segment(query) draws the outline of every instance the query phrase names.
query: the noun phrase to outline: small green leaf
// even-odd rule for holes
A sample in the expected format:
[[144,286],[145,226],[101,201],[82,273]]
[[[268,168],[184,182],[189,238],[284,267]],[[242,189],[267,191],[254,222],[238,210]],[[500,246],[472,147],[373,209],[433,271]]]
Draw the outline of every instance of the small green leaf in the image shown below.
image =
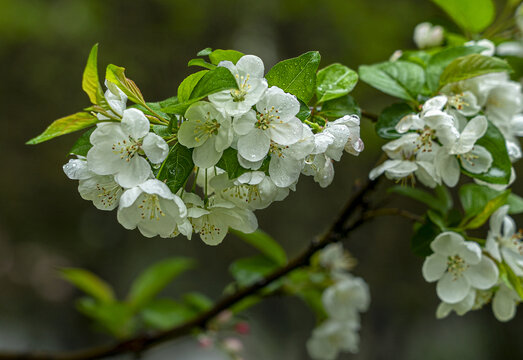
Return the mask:
[[521,283],[521,279],[514,273],[510,266],[504,263],[497,263],[500,270],[500,278],[504,280],[506,285],[511,288],[517,293],[521,300],[523,300],[523,287]]
[[178,101],[182,103],[188,101],[193,90],[202,77],[209,71],[207,70],[201,70],[201,71],[194,73],[190,75],[182,81],[178,88],[177,97]]
[[[488,219],[497,209],[506,204],[510,191],[505,191],[498,196],[491,200],[487,202],[484,208],[475,216],[468,222],[461,226],[464,229],[475,229],[483,225]],[[467,216],[465,219],[469,218]]]
[[80,130],[84,129],[93,125],[97,123],[98,119],[93,115],[89,113],[84,112],[80,112],[59,119],[54,121],[43,133],[36,137],[26,142],[26,144],[33,145],[41,143],[52,139],[56,137],[71,133]]
[[439,6],[451,17],[454,22],[464,30],[475,33],[479,33],[489,26],[493,21],[495,17],[495,7],[492,0],[431,0]]
[[441,214],[446,214],[448,207],[448,203],[446,203],[446,200],[439,199],[426,191],[416,188],[397,185],[392,187],[387,190],[388,192],[393,193],[399,194],[413,199],[420,202],[437,211]]
[[285,251],[277,241],[269,235],[263,231],[259,229],[252,233],[247,234],[233,229],[231,229],[230,232],[257,249],[277,264],[282,265],[286,264],[288,260]]
[[229,148],[224,151],[222,156],[216,166],[226,171],[228,175],[229,179],[235,179],[243,174],[249,170],[242,167],[238,161],[238,154],[236,149]]
[[187,306],[178,302],[168,299],[154,299],[141,311],[141,316],[144,322],[147,326],[156,330],[167,330],[183,323],[193,318],[197,314],[194,310]]
[[125,76],[125,68],[111,64],[107,66],[106,73],[106,79],[110,82],[117,86],[121,91],[127,95],[128,99],[136,103],[141,105],[145,105],[145,101],[139,89],[136,84]]
[[439,84],[440,88],[447,84],[448,84],[490,73],[497,72],[510,72],[511,68],[506,61],[495,57],[481,55],[479,54],[472,54],[457,58],[450,63],[443,71],[440,77]]
[[260,280],[273,271],[278,268],[278,264],[266,256],[260,255],[254,257],[238,259],[230,265],[229,270],[240,287],[241,286],[247,286]]
[[491,153],[494,162],[486,173],[477,174],[471,173],[462,168],[461,171],[468,176],[493,184],[500,184],[505,185],[509,183],[512,170],[512,165],[506,148],[504,136],[494,124],[488,121],[488,127],[485,135],[476,142],[476,145],[482,146]]
[[190,292],[192,293],[187,293],[183,295],[183,303],[197,313],[200,313],[209,310],[214,304],[214,302],[204,294],[197,292]]
[[453,206],[453,201],[452,196],[450,192],[446,186],[440,185],[434,189],[437,197],[440,201],[443,206],[442,209],[446,210],[445,211],[445,212],[451,210]]
[[402,52],[400,58],[397,60],[401,60],[411,62],[419,65],[423,67],[424,68],[426,68],[428,62],[431,56],[432,55],[428,52],[423,50],[408,50]]
[[424,224],[415,223],[414,228],[414,234],[411,239],[411,249],[414,254],[418,256],[425,257],[431,255],[433,251],[430,247],[431,243],[437,235],[441,232],[438,226],[433,223],[428,217]]
[[115,299],[112,287],[96,275],[84,269],[76,268],[65,268],[60,270],[61,276],[66,280],[78,288],[98,301],[108,303],[113,302]]
[[346,115],[356,115],[361,116],[361,110],[355,100],[352,96],[348,95],[343,97],[328,101],[324,102],[321,107],[320,115],[325,116],[331,120],[338,119]]
[[457,58],[468,55],[478,53],[485,49],[483,46],[456,46],[446,48],[430,57],[427,64],[426,71],[426,78],[428,86],[432,91],[436,91],[438,88],[440,77],[444,70],[451,62]]
[[128,297],[128,301],[132,308],[137,309],[141,308],[146,305],[165,287],[177,276],[195,266],[194,260],[188,258],[174,257],[159,262],[146,269],[132,284]]
[[212,64],[217,65],[222,61],[229,61],[233,63],[234,64],[236,64],[239,59],[244,56],[244,54],[238,51],[232,50],[228,50],[216,49],[209,54],[209,58]]
[[385,139],[395,139],[401,137],[401,134],[398,133],[395,128],[398,122],[404,117],[411,114],[414,114],[414,112],[408,104],[404,103],[397,103],[391,105],[383,110],[379,116],[375,128],[377,135]]
[[462,185],[459,191],[459,195],[462,206],[466,215],[470,218],[477,215],[484,209],[488,202],[501,194],[502,192],[497,191],[488,187],[472,183]]
[[197,54],[197,56],[205,56],[209,55],[212,51],[212,48],[208,47],[207,48],[200,50]]
[[341,64],[335,63],[324,68],[318,71],[316,82],[316,96],[319,103],[334,99],[339,98],[350,93],[356,85],[358,80],[358,74],[349,68]]
[[221,67],[217,67],[216,69],[208,71],[198,82],[194,87],[189,98],[191,100],[196,101],[201,99],[209,95],[220,91],[234,89],[238,88],[237,82],[232,74],[227,68]]
[[95,44],[92,48],[89,55],[87,63],[83,75],[82,84],[82,88],[87,94],[92,104],[100,104],[101,102],[105,102],[103,91],[99,80],[97,64],[98,44]]
[[300,109],[296,117],[302,121],[302,122],[306,120],[310,117],[311,113],[311,109],[304,103],[300,100],[299,99],[300,105]]
[[315,51],[310,51],[298,57],[285,60],[278,63],[268,72],[266,76],[269,86],[275,86],[279,87],[284,91],[292,94],[307,104],[314,94],[316,83],[316,74],[321,58],[320,54]]
[[509,206],[509,214],[518,214],[523,213],[523,198],[513,193],[511,193],[508,198],[507,203]]
[[199,66],[207,69],[212,70],[216,68],[216,65],[214,65],[205,61],[205,60],[199,58],[197,59],[192,59],[188,62],[187,66],[189,67],[194,66]]
[[76,307],[80,312],[94,320],[101,329],[115,337],[120,339],[129,337],[133,335],[137,329],[136,322],[132,320],[134,314],[131,308],[125,303],[120,302],[102,303],[94,301],[92,298],[81,298],[76,303]]
[[189,149],[178,143],[176,143],[170,150],[169,154],[162,164],[157,175],[157,179],[165,182],[172,192],[175,193],[184,185],[187,179],[191,174],[194,168],[194,164],[192,158],[192,149]]
[[71,155],[86,156],[88,152],[92,147],[93,146],[90,142],[90,137],[95,128],[93,127],[82,134],[77,140],[69,152]]
[[375,88],[387,94],[406,100],[415,101],[418,94],[422,94],[425,77],[424,69],[419,65],[409,62],[399,60],[392,62],[387,62],[371,65],[363,65],[359,67],[359,71],[360,79]]

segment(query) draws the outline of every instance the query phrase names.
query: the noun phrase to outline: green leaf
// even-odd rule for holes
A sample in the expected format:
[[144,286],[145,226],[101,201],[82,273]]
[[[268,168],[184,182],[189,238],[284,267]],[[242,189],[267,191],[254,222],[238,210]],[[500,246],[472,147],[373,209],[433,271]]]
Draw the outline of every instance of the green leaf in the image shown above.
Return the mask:
[[231,148],[227,148],[223,153],[222,157],[216,165],[218,167],[226,171],[228,175],[229,179],[235,179],[245,173],[249,171],[249,170],[242,167],[238,161],[238,155],[237,150]]
[[122,92],[126,94],[129,100],[136,103],[141,105],[145,105],[145,101],[139,89],[136,84],[125,76],[125,68],[111,64],[106,67],[106,79],[110,82],[117,86]]
[[511,193],[508,198],[507,203],[509,206],[509,214],[518,214],[523,213],[523,198],[513,193]]
[[489,26],[493,21],[495,17],[495,7],[492,0],[431,0],[439,6],[451,17],[454,22],[464,30],[475,33],[479,33]]
[[409,105],[405,103],[397,103],[391,105],[383,110],[381,114],[378,116],[378,120],[375,126],[375,128],[377,135],[385,139],[395,139],[401,137],[401,134],[398,133],[395,128],[397,124],[401,119],[407,115],[413,114],[415,113]]
[[359,67],[359,71],[360,79],[368,84],[385,93],[405,100],[415,101],[418,94],[422,94],[425,77],[424,69],[419,65],[409,62],[399,60],[392,62],[387,62],[371,65],[363,65]]
[[84,129],[93,125],[97,123],[98,119],[93,115],[89,113],[84,112],[80,112],[59,119],[54,121],[43,133],[36,137],[26,142],[26,144],[33,145],[41,143],[52,139],[56,137],[71,133],[80,130]]
[[97,302],[90,298],[81,298],[76,303],[77,310],[85,315],[93,319],[100,328],[117,338],[126,338],[133,335],[137,329],[136,323],[133,319],[133,310],[125,303],[120,302],[104,303]]
[[193,310],[194,312],[199,313],[209,310],[214,304],[214,302],[204,294],[197,292],[193,292],[184,294],[183,299],[184,304]]
[[168,299],[154,299],[140,312],[144,322],[147,326],[157,330],[167,330],[183,323],[193,318],[197,314],[194,310],[187,306],[178,302]]
[[60,270],[61,277],[77,287],[78,288],[98,301],[108,303],[113,302],[115,299],[114,293],[112,287],[96,275],[84,269],[76,268],[65,268]]
[[208,47],[207,48],[200,50],[197,54],[197,56],[205,56],[209,55],[212,51],[212,48]]
[[511,68],[506,61],[495,57],[481,55],[479,54],[472,54],[470,55],[462,56],[452,61],[443,71],[441,75],[439,84],[440,88],[447,84],[494,72],[510,72]]
[[216,69],[208,71],[198,82],[194,87],[189,98],[191,100],[196,101],[201,99],[209,95],[220,91],[233,89],[237,89],[238,85],[234,77],[230,71],[226,68],[222,67],[217,67]]
[[192,149],[188,149],[177,142],[170,150],[169,154],[162,164],[157,175],[157,179],[165,182],[172,192],[175,193],[184,185],[187,179],[191,174],[194,168],[194,164],[192,158]]
[[324,68],[318,71],[316,82],[316,96],[319,103],[334,99],[339,98],[350,93],[356,85],[358,81],[358,74],[349,68],[341,64],[335,63]]
[[216,49],[209,54],[209,58],[212,64],[217,65],[222,61],[229,61],[233,63],[234,64],[236,64],[239,59],[244,56],[244,54],[238,51],[232,50],[228,50]]
[[[511,191],[507,190],[491,200],[487,202],[485,206],[481,210],[479,213],[466,223],[460,227],[464,229],[475,229],[483,225],[488,219],[497,209],[506,204],[510,192]],[[463,222],[466,222],[466,219],[469,218],[467,215]]]
[[464,211],[469,218],[475,216],[481,212],[485,207],[488,202],[501,194],[502,192],[492,189],[488,187],[472,183],[462,185],[459,191],[459,197]]
[[342,116],[354,114],[360,116],[361,116],[361,110],[355,100],[352,96],[348,95],[343,97],[332,100],[327,101],[323,103],[321,109],[320,114],[332,120],[341,118]]
[[212,70],[216,68],[216,65],[214,65],[205,61],[205,60],[199,58],[197,59],[192,59],[188,62],[187,66],[189,67],[194,66],[198,66]]
[[471,173],[462,168],[461,171],[468,176],[493,184],[499,184],[506,185],[510,181],[512,165],[506,148],[504,136],[497,128],[494,124],[489,121],[487,130],[484,136],[477,141],[476,144],[485,147],[491,154],[494,162],[486,173],[477,174]]
[[268,72],[266,76],[269,86],[278,86],[283,90],[294,95],[299,99],[306,103],[311,99],[315,92],[316,80],[316,74],[321,58],[319,52],[313,51],[304,54],[298,57],[285,60],[278,63]]
[[266,256],[260,255],[254,257],[238,259],[230,265],[229,270],[240,287],[241,286],[247,286],[260,280],[273,271],[278,268],[278,264]]
[[425,68],[431,56],[432,55],[428,52],[423,50],[408,50],[402,52],[400,58],[397,60],[401,60],[411,62],[419,65]]
[[445,214],[448,209],[448,203],[447,203],[436,197],[426,191],[416,188],[398,185],[392,187],[387,190],[388,192],[393,193],[399,194],[410,198],[420,202],[437,211],[441,214]]
[[90,137],[95,128],[93,127],[82,134],[77,140],[69,152],[71,155],[86,156],[88,152],[92,147],[93,146],[90,142]]
[[426,78],[428,86],[432,91],[436,91],[438,88],[440,77],[444,70],[451,62],[457,58],[472,54],[479,53],[486,48],[480,46],[458,46],[454,47],[448,47],[430,57],[427,64],[426,71]]
[[132,284],[128,297],[128,301],[132,308],[137,309],[141,308],[147,304],[166,286],[176,277],[182,273],[194,267],[195,263],[193,259],[178,257],[173,257],[159,262],[146,269]]
[[450,192],[446,186],[440,185],[434,189],[437,197],[443,206],[442,208],[447,212],[453,208],[453,201],[452,196]]
[[300,100],[299,99],[300,105],[300,109],[296,117],[302,121],[302,122],[306,120],[310,117],[311,113],[311,109],[304,103]]
[[414,254],[418,256],[425,257],[431,255],[433,251],[430,247],[431,243],[437,235],[441,232],[438,226],[433,223],[428,217],[424,224],[415,223],[414,228],[414,234],[411,239],[411,249]]
[[95,44],[92,48],[89,55],[86,67],[83,74],[82,85],[82,89],[86,92],[92,104],[100,104],[102,99],[104,103],[105,101],[103,91],[99,80],[97,64],[98,44]]
[[178,101],[182,103],[188,101],[193,90],[197,84],[206,73],[208,73],[208,70],[202,70],[190,75],[182,81],[178,88],[177,97]]
[[521,300],[523,300],[523,287],[521,283],[521,279],[514,273],[510,266],[504,263],[497,263],[500,270],[500,278],[504,280],[505,283],[508,287],[513,289],[517,293]]
[[522,77],[523,77],[523,58],[516,56],[504,56],[503,59],[505,59],[513,71],[511,74],[511,79],[519,82]]
[[257,249],[269,258],[279,265],[285,265],[288,260],[285,251],[277,241],[269,235],[263,231],[259,229],[252,233],[247,234],[233,229],[231,229],[230,232]]

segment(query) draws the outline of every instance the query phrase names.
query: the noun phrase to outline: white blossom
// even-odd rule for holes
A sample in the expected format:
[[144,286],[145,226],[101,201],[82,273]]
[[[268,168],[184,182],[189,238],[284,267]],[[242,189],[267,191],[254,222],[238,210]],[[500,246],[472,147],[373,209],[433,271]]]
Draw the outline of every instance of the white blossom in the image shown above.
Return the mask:
[[433,25],[427,22],[424,22],[417,25],[414,30],[414,35],[413,39],[418,48],[422,49],[427,48],[439,46],[443,43],[444,35],[444,30],[441,26],[437,25]]
[[231,61],[221,61],[218,66],[225,67],[231,71],[235,78],[239,89],[226,90],[213,94],[209,95],[209,99],[217,108],[222,109],[230,116],[237,116],[245,114],[252,106],[256,104],[267,89],[267,82],[264,78],[264,65],[262,61],[259,57],[252,55],[246,55],[239,59],[235,66]]
[[343,351],[354,353],[358,353],[359,336],[357,330],[358,324],[354,322],[340,321],[333,319],[329,319],[314,329],[311,337],[307,342],[307,349],[310,356],[316,360],[332,360],[336,359],[339,353]]
[[224,150],[230,147],[234,136],[231,124],[231,118],[218,110],[213,104],[206,102],[199,102],[194,104],[186,111],[185,116],[187,120],[181,124],[178,134],[178,139],[181,144],[189,148],[194,148],[192,156],[195,165],[201,168],[209,168],[213,166],[218,162],[222,155]]
[[125,191],[121,197],[117,215],[118,220],[124,228],[131,230],[137,227],[144,236],[151,237],[158,235],[162,237],[170,237],[173,233],[178,224],[183,224],[187,215],[187,209],[185,204],[180,197],[172,193],[166,184],[156,179],[151,179],[132,188]]
[[516,309],[521,299],[517,293],[502,282],[501,282],[498,289],[495,293],[492,300],[492,310],[497,320],[504,322],[509,321],[513,319],[516,313]]
[[370,296],[367,284],[360,278],[347,275],[342,280],[335,283],[324,291],[322,297],[322,302],[329,317],[339,320],[359,320],[359,312],[365,312],[368,308],[370,301]]
[[490,258],[482,255],[481,248],[477,243],[469,241],[465,241],[461,235],[453,232],[444,232],[437,236],[431,244],[431,249],[435,252],[427,257],[423,265],[423,275],[426,281],[431,282],[437,281],[437,293],[440,299],[445,302],[451,304],[455,304],[465,299],[471,288],[484,290],[490,288],[496,283],[499,273],[497,266]]
[[344,249],[342,243],[333,243],[330,244],[320,251],[318,260],[321,266],[326,268],[334,272],[342,272],[346,271],[351,270],[356,263]]
[[251,162],[260,161],[267,155],[271,146],[271,142],[283,146],[287,146],[295,143],[302,138],[303,126],[300,120],[295,117],[299,111],[300,105],[296,97],[283,91],[279,88],[273,86],[266,91],[264,95],[256,105],[256,111],[252,110],[242,116],[235,118],[233,124],[235,132],[238,134],[238,141],[237,145],[239,154],[245,159]]
[[150,125],[148,120],[140,110],[132,108],[124,111],[121,123],[100,123],[90,137],[90,141],[93,146],[87,154],[87,161],[90,170],[99,175],[114,175],[116,180],[122,187],[129,188],[137,185],[148,179],[151,175],[151,168],[148,162],[141,154],[145,154],[150,161],[155,164],[161,163],[167,156],[169,149],[165,141],[157,135],[149,132]]

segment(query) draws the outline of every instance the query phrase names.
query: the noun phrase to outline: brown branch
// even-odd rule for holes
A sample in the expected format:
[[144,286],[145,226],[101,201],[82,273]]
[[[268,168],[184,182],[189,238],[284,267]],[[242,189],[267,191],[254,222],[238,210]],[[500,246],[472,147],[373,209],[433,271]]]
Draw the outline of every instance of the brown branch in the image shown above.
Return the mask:
[[361,109],[361,113],[362,117],[364,117],[372,121],[373,122],[377,122],[378,120],[378,115],[371,113],[363,109]]
[[[0,353],[0,360],[13,360],[17,359],[40,360],[82,360],[95,359],[127,353],[133,353],[138,354],[155,345],[186,335],[196,328],[205,328],[208,322],[212,320],[215,316],[242,300],[256,293],[268,285],[300,267],[308,265],[311,257],[314,253],[331,243],[339,241],[346,237],[350,232],[368,220],[381,214],[376,211],[367,211],[369,206],[366,196],[373,191],[377,184],[377,181],[371,181],[360,187],[353,197],[347,203],[327,232],[322,236],[313,240],[309,247],[285,266],[276,270],[263,279],[228,296],[217,302],[212,308],[193,319],[181,325],[168,330],[151,334],[145,334],[114,344],[105,345],[72,352],[50,353],[31,352],[21,353]],[[397,215],[406,215],[400,210]]]
[[405,210],[397,208],[379,208],[377,209],[368,211],[363,214],[363,218],[366,220],[372,218],[382,216],[398,216],[403,217],[409,220],[422,223],[425,221],[423,217]]

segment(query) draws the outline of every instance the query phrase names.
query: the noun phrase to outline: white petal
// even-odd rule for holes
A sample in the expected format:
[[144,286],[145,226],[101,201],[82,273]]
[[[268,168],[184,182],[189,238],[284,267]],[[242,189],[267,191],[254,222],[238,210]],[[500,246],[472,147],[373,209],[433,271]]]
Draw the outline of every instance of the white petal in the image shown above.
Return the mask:
[[432,282],[440,279],[447,270],[447,257],[440,254],[434,253],[426,258],[423,265],[422,269],[422,273],[425,280],[429,282]]
[[86,160],[80,159],[70,159],[68,163],[63,166],[63,170],[66,175],[69,179],[76,180],[86,179],[95,175],[89,170],[88,165]]
[[288,187],[297,180],[299,176],[301,171],[302,165],[301,161],[295,160],[291,158],[281,158],[277,156],[272,156],[269,165],[269,173],[274,184],[279,187]]
[[217,164],[223,153],[216,151],[215,145],[215,141],[214,137],[206,141],[203,145],[198,147],[193,150],[192,158],[195,165],[201,168],[208,168],[213,166]]
[[437,293],[440,299],[448,303],[453,304],[463,300],[467,295],[470,289],[470,285],[468,280],[463,276],[453,277],[455,276],[448,272],[443,275],[443,276],[438,282],[436,287]]
[[167,156],[169,151],[169,147],[167,143],[159,136],[152,133],[148,133],[145,137],[143,141],[142,148],[144,150],[145,154],[152,163],[158,164],[164,161]]
[[260,78],[264,77],[264,65],[262,60],[258,57],[254,55],[246,55],[241,57],[236,64],[236,68],[240,71],[250,75],[251,77]]
[[254,162],[262,160],[267,154],[269,150],[270,146],[270,139],[269,134],[265,131],[258,129],[254,129],[246,135],[239,138],[238,143],[238,153],[244,158],[249,161]]
[[502,284],[499,289],[494,296],[492,303],[492,309],[495,316],[498,320],[504,322],[509,321],[515,317],[516,311],[516,303],[514,299],[515,297],[512,293],[513,291]]
[[237,117],[234,118],[233,123],[233,127],[235,131],[238,135],[245,135],[249,133],[254,127],[254,125],[256,121],[256,111],[252,110],[241,116]]
[[290,145],[295,143],[302,138],[303,126],[300,120],[296,118],[292,118],[288,121],[283,123],[273,123],[269,129],[271,139],[277,143],[283,145]]
[[148,162],[141,156],[135,155],[119,172],[115,175],[115,179],[118,184],[125,188],[130,188],[140,184],[147,180],[151,174],[151,168]]
[[126,134],[131,136],[133,139],[137,140],[142,138],[146,136],[149,131],[150,127],[149,120],[145,116],[142,111],[134,108],[124,110],[121,123],[122,129]]
[[461,134],[459,140],[452,146],[451,154],[463,154],[471,151],[476,141],[484,135],[487,129],[488,125],[487,119],[483,116],[476,116],[468,122]]
[[460,161],[464,169],[472,173],[477,174],[483,173],[488,171],[492,164],[493,160],[492,156],[489,151],[485,148],[476,144],[469,153],[464,154],[460,157]]
[[464,242],[464,240],[462,236],[456,233],[452,232],[444,232],[439,234],[430,245],[431,249],[436,253],[441,254],[447,256],[453,256],[457,254]]
[[483,256],[479,264],[470,266],[471,267],[462,274],[469,279],[470,284],[475,288],[482,290],[486,290],[493,286],[498,281],[499,271],[496,265],[492,260],[485,256]]

